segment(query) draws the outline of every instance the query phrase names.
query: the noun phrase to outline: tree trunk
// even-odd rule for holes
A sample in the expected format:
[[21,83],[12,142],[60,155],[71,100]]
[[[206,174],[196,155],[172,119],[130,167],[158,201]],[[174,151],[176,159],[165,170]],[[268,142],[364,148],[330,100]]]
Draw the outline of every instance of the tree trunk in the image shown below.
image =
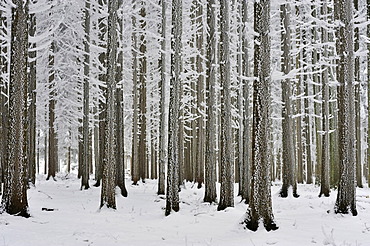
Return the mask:
[[196,21],[197,25],[196,38],[196,45],[198,52],[196,57],[197,83],[196,81],[197,97],[197,113],[199,116],[197,119],[197,135],[198,139],[197,144],[197,172],[196,181],[198,184],[197,189],[201,188],[204,181],[204,148],[205,144],[204,123],[204,116],[205,112],[204,103],[204,93],[205,95],[204,86],[204,79],[203,72],[204,74],[203,61],[204,54],[203,39],[203,8],[202,3],[196,0]]
[[106,91],[106,120],[105,143],[104,149],[105,153],[105,160],[103,163],[103,173],[102,182],[101,201],[100,208],[104,207],[116,209],[115,193],[116,181],[116,165],[117,137],[115,123],[116,125],[116,87],[117,83],[116,79],[117,69],[117,30],[118,18],[117,14],[118,6],[118,0],[108,0],[108,23],[107,60],[107,73],[106,82],[107,86]]
[[[330,118],[329,109],[329,101],[330,97],[329,92],[329,81],[328,72],[329,68],[327,65],[323,65],[322,68],[323,71],[322,74],[322,127],[323,132],[322,137],[322,150],[321,173],[321,180],[320,185],[321,187],[319,196],[323,195],[326,197],[328,197],[330,193],[330,178],[329,174],[330,160],[330,155],[329,147],[330,149],[329,134],[330,129],[329,126],[329,116]],[[325,60],[329,63],[328,58],[328,49],[327,45],[328,39],[328,32],[324,26],[322,29],[322,41],[324,46],[323,49],[323,56]],[[327,8],[327,3],[323,1],[322,10],[322,16],[326,22],[328,13]]]
[[49,70],[50,68],[49,75],[49,130],[48,147],[49,145],[48,152],[48,171],[47,180],[49,180],[51,176],[55,181],[55,177],[58,163],[57,150],[56,136],[55,115],[55,105],[56,101],[55,80],[55,41],[52,41],[50,50],[49,59]]
[[165,168],[167,164],[166,141],[166,124],[168,123],[166,119],[166,107],[165,109],[166,103],[166,52],[167,48],[166,41],[166,21],[167,17],[166,16],[167,0],[161,0],[162,13],[161,32],[162,41],[161,42],[161,56],[160,60],[161,78],[160,89],[161,89],[160,112],[160,122],[159,145],[159,169],[158,188],[157,195],[165,195]]
[[[370,42],[368,42],[367,47],[368,51],[367,58],[367,73],[368,93],[368,125],[367,142],[368,146],[367,151],[367,156],[368,174],[368,186],[370,187],[370,141],[370,71]],[[370,0],[367,0],[367,18],[368,24],[370,20]],[[367,37],[370,37],[370,25],[369,23],[367,26]]]
[[[139,153],[138,157],[139,173],[139,179],[141,178],[143,182],[148,175],[146,171],[147,169],[147,149],[146,140],[147,124],[146,109],[147,105],[146,101],[147,93],[146,86],[147,66],[146,51],[147,53],[146,42],[146,38],[143,32],[140,36],[140,48],[139,46],[140,56],[138,61],[139,63],[139,84],[140,88],[139,107],[140,125],[138,149]],[[139,22],[140,24],[140,28],[144,33],[146,26],[146,13],[145,6],[141,6],[140,15],[141,18]]]
[[258,227],[261,218],[267,231],[279,229],[275,223],[272,210],[270,180],[270,160],[269,156],[270,114],[269,106],[270,102],[271,65],[270,54],[271,47],[270,27],[270,0],[261,0],[254,3],[254,31],[260,35],[255,35],[254,63],[254,79],[253,128],[252,140],[251,193],[249,207],[244,221],[246,228],[256,231]]
[[[250,176],[249,172],[251,147],[250,144],[250,96],[250,85],[249,80],[243,79],[243,95],[244,99],[243,126],[243,160],[241,174],[241,181],[242,185],[241,196],[245,203],[249,203],[250,183]],[[243,34],[242,47],[242,78],[249,77],[249,65],[248,42],[249,42],[248,37],[245,32],[246,32],[248,19],[248,0],[242,0],[242,21],[244,36]]]
[[[291,185],[293,188],[293,196],[298,197],[295,165],[294,138],[293,132],[294,127],[293,118],[292,87],[290,77],[282,80],[282,99],[283,103],[282,116],[282,133],[283,155],[282,171],[283,183],[280,193],[280,197],[288,197],[288,189]],[[290,3],[286,3],[281,6],[281,17],[283,29],[282,36],[282,71],[286,77],[291,70],[291,39],[290,22],[291,8]]]
[[27,188],[27,146],[28,144],[27,133],[28,122],[27,105],[28,75],[27,71],[28,59],[28,0],[25,4],[23,0],[14,0],[12,4],[16,5],[12,9],[12,18],[10,70],[9,95],[9,129],[7,141],[7,163],[5,169],[4,190],[1,207],[6,212],[10,214],[26,217],[30,216],[28,211]]
[[338,67],[338,80],[339,84],[338,93],[338,124],[339,144],[340,176],[337,199],[335,205],[335,213],[348,213],[350,209],[353,216],[357,216],[356,203],[356,199],[355,173],[356,168],[355,159],[355,132],[354,83],[354,49],[353,45],[354,41],[353,33],[354,29],[353,24],[353,9],[351,0],[338,0],[335,6],[336,18],[341,24],[337,27],[336,34],[337,39]]
[[[116,160],[116,185],[120,188],[122,196],[127,197],[128,193],[125,184],[125,172],[124,163],[125,159],[124,136],[124,105],[123,82],[123,70],[124,62],[123,51],[120,47],[118,54],[116,81],[118,84],[116,90],[116,133],[117,135],[116,139],[117,143]],[[123,19],[118,17],[119,27],[119,44],[122,44],[123,32]]]
[[206,61],[207,71],[206,82],[208,94],[207,103],[207,112],[206,131],[205,154],[205,191],[204,202],[208,202],[211,203],[216,202],[217,197],[216,190],[216,169],[217,161],[215,144],[216,142],[216,90],[216,48],[216,17],[215,0],[207,1],[207,23],[209,30],[207,37],[207,63]]
[[232,126],[231,103],[231,92],[230,61],[229,32],[230,28],[229,9],[229,0],[220,0],[220,6],[221,12],[220,16],[221,26],[221,37],[220,77],[222,90],[221,111],[221,152],[221,182],[220,201],[217,209],[218,211],[226,209],[228,207],[234,207],[234,168],[233,143]]
[[[28,157],[29,161],[28,176],[29,181],[35,186],[36,176],[36,50],[31,50],[29,53],[30,62],[29,60],[29,91],[28,93],[30,97],[31,102],[29,108],[29,120],[30,118],[29,127],[29,147],[28,151],[29,151]],[[36,31],[36,14],[31,14],[29,18],[29,35],[34,38]],[[34,43],[29,43],[29,49],[36,49],[36,44]],[[33,0],[32,3],[33,5],[37,1]]]
[[83,96],[83,127],[82,134],[83,132],[82,147],[83,149],[82,154],[81,177],[82,175],[81,184],[81,189],[90,189],[89,182],[89,101],[90,69],[90,1],[88,0],[85,2],[85,6],[84,13],[85,11],[84,22],[85,33],[84,46],[84,73]]
[[[361,89],[360,66],[360,58],[358,54],[355,57],[354,71],[355,77],[354,76],[355,84],[354,88],[355,92],[355,124],[356,134],[355,132],[356,140],[356,183],[358,187],[363,188],[362,175],[363,177],[362,170],[362,158],[361,151],[362,153],[361,144],[361,114]],[[355,23],[356,27],[354,29],[354,52],[356,53],[360,50],[360,45],[359,40],[360,42],[359,24],[357,20]],[[359,13],[359,0],[353,0],[355,12]]]
[[171,32],[172,36],[171,45],[171,65],[170,94],[169,117],[168,142],[168,157],[167,180],[166,208],[165,215],[168,216],[172,210],[176,212],[179,211],[178,174],[179,163],[178,162],[178,146],[179,122],[180,100],[181,78],[180,79],[181,71],[181,46],[182,38],[181,40],[182,32],[182,0],[172,0],[172,25]]
[[[132,16],[132,43],[133,69],[132,67],[133,75],[133,118],[132,147],[132,162],[131,173],[133,185],[136,185],[140,178],[139,167],[139,163],[138,134],[138,107],[137,109],[138,103],[138,71],[137,73],[138,65],[137,43],[136,22],[136,17],[134,13]],[[133,12],[135,12],[136,5],[135,0],[133,0]]]

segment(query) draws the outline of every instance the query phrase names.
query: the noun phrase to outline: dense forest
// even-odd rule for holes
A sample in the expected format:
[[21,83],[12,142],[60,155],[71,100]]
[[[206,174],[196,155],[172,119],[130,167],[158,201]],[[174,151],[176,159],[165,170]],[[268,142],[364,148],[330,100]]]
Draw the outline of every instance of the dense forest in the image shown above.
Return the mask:
[[[356,215],[356,187],[370,186],[370,72],[370,0],[287,0],[283,1],[257,0],[47,0],[0,0],[0,193],[2,197],[0,212],[30,217],[26,190],[36,184],[36,177],[42,173],[49,182],[57,182],[56,173],[77,173],[81,181],[81,190],[90,189],[90,185],[101,186],[100,207],[116,209],[116,186],[124,197],[130,196],[124,180],[130,179],[133,186],[142,185],[149,179],[158,180],[157,194],[166,196],[166,216],[181,210],[179,195],[186,182],[192,182],[199,188],[205,187],[204,203],[216,203],[219,211],[234,206],[234,190],[248,206],[243,223],[246,228],[256,231],[261,220],[268,231],[277,229],[272,208],[271,182],[281,181],[280,196],[300,198],[298,184],[310,184],[320,186],[319,196],[329,197],[332,189],[338,189],[334,212]],[[216,192],[216,183],[221,183],[220,193]]]

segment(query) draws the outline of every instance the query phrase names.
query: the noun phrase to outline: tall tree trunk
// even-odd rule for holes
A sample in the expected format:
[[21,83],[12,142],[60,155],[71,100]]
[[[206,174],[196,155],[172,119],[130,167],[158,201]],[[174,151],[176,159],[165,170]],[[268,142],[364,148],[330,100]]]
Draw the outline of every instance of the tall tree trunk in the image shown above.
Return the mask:
[[168,142],[168,157],[167,180],[166,208],[165,215],[168,216],[172,210],[176,212],[179,211],[178,174],[178,140],[179,122],[180,100],[181,78],[180,79],[181,71],[181,66],[182,20],[182,0],[172,0],[172,25],[171,32],[172,36],[171,45],[171,65],[170,94],[169,117]]
[[167,164],[167,158],[166,160],[167,155],[166,150],[167,145],[166,142],[166,126],[167,122],[166,117],[166,61],[166,51],[167,47],[166,42],[166,23],[167,19],[166,15],[167,11],[166,12],[167,6],[167,0],[161,0],[162,13],[161,32],[161,38],[162,36],[161,45],[161,56],[160,60],[161,78],[160,87],[161,91],[160,112],[160,117],[159,150],[159,171],[158,184],[158,188],[157,195],[165,195],[165,168]]
[[[370,141],[370,71],[370,42],[368,42],[367,47],[368,51],[367,58],[367,73],[368,93],[368,125],[367,142],[368,146],[367,151],[367,156],[368,174],[368,186],[370,187]],[[370,21],[370,0],[367,0],[367,20],[369,24]],[[370,37],[370,24],[367,25],[367,37]]]
[[[283,170],[282,168],[283,184],[280,193],[280,197],[288,197],[288,189],[291,185],[293,188],[293,196],[298,197],[295,165],[294,138],[292,129],[294,129],[293,116],[292,89],[291,79],[287,78],[282,80],[282,99],[283,103],[282,118],[282,132],[283,154]],[[283,30],[282,35],[282,71],[286,77],[291,70],[291,38],[290,23],[291,7],[289,2],[281,5],[281,18]]]
[[[28,176],[29,181],[35,186],[36,176],[36,50],[33,50],[37,47],[35,43],[29,43],[29,47],[32,51],[29,51],[29,59],[30,57],[29,66],[29,91],[28,93],[30,97],[29,116],[30,121],[29,124],[29,147],[28,151],[29,151],[28,157],[29,161]],[[36,31],[36,14],[30,14],[29,21],[29,35],[34,38]],[[35,4],[37,1],[33,0],[31,4]]]
[[[361,92],[360,63],[360,58],[358,54],[355,57],[354,71],[355,77],[354,76],[355,85],[354,90],[355,88],[355,124],[356,134],[355,132],[356,140],[356,183],[358,187],[363,188],[362,176],[362,163],[361,134]],[[354,29],[354,52],[357,53],[360,48],[360,39],[359,24],[356,20],[355,24],[356,26]],[[359,0],[354,0],[353,2],[356,13],[359,13]]]
[[231,94],[230,59],[229,32],[230,28],[229,9],[229,0],[220,0],[220,6],[221,12],[220,16],[221,26],[221,36],[220,78],[222,90],[221,111],[221,152],[221,182],[220,201],[217,210],[219,211],[234,206],[234,168],[233,143],[232,126],[231,103]]
[[198,184],[198,189],[202,187],[202,183],[204,183],[204,148],[205,144],[204,121],[204,116],[205,112],[204,103],[204,77],[203,75],[204,71],[203,65],[204,49],[203,45],[204,41],[203,19],[203,7],[201,1],[196,1],[196,20],[197,24],[196,39],[196,45],[198,52],[196,58],[197,82],[196,81],[197,97],[197,112],[199,116],[197,119],[197,135],[198,139],[197,144],[197,174],[196,181]]
[[271,65],[270,55],[271,49],[270,24],[270,0],[261,0],[254,3],[254,31],[259,35],[255,35],[254,63],[254,79],[253,128],[252,140],[251,193],[249,207],[246,214],[245,223],[246,228],[256,231],[258,227],[261,218],[267,231],[279,229],[275,223],[272,210],[270,180],[270,160],[269,155],[270,113],[269,107],[270,103]]
[[[322,125],[321,118],[316,116],[320,115],[320,105],[316,102],[321,99],[319,98],[321,88],[320,87],[320,83],[319,64],[318,64],[320,53],[320,49],[316,48],[317,44],[320,40],[318,34],[316,21],[314,21],[312,29],[312,35],[313,43],[312,41],[313,49],[312,56],[313,88],[313,92],[315,100],[313,101],[314,109],[314,115],[315,115],[314,119],[315,145],[316,164],[315,167],[315,184],[319,184],[321,180],[321,170],[322,152],[321,154],[322,148],[322,141],[320,132],[322,131],[321,127]],[[317,8],[315,4],[317,0],[313,0],[312,15],[314,19],[318,18],[317,15]]]
[[81,177],[82,175],[81,184],[81,189],[90,189],[89,182],[89,96],[90,90],[89,92],[90,80],[90,0],[85,0],[85,6],[84,13],[85,11],[84,22],[85,35],[84,44],[84,73],[83,96],[83,131],[82,129],[83,137],[82,141],[83,149],[82,154]]
[[142,32],[140,36],[140,45],[139,49],[140,53],[139,61],[139,84],[140,88],[139,107],[140,125],[138,149],[139,153],[138,159],[139,171],[139,180],[140,178],[144,181],[147,176],[147,149],[146,140],[147,126],[146,107],[147,107],[146,103],[147,93],[146,86],[147,66],[146,51],[147,53],[146,42],[146,38],[144,32],[146,28],[146,13],[145,6],[141,6],[140,15],[141,18],[139,22],[140,24],[140,28]]
[[52,41],[49,56],[49,113],[49,130],[48,147],[49,145],[48,152],[48,170],[47,181],[52,177],[55,181],[55,177],[58,163],[57,150],[56,136],[55,115],[56,94],[55,87],[55,47],[55,41]]
[[340,176],[338,187],[338,193],[335,205],[335,213],[348,213],[350,209],[353,216],[357,216],[356,201],[356,196],[355,175],[356,171],[355,156],[355,132],[354,83],[354,51],[353,42],[354,44],[353,8],[351,0],[337,0],[335,3],[336,18],[340,24],[336,29],[338,60],[338,80],[339,84],[338,93],[338,121],[339,144]]
[[[330,193],[330,178],[329,174],[330,160],[330,155],[329,147],[330,149],[329,134],[330,134],[329,121],[330,114],[329,109],[329,101],[330,97],[329,92],[329,67],[323,64],[322,69],[323,70],[322,75],[322,128],[323,132],[322,137],[322,150],[321,173],[321,180],[320,185],[321,187],[319,196],[323,195],[326,197],[328,197]],[[328,58],[328,44],[327,46],[328,38],[328,32],[324,26],[322,29],[322,41],[324,46],[323,49],[323,56],[325,61],[329,63]],[[326,1],[323,1],[322,10],[322,16],[325,22],[327,19],[327,14],[328,14]]]
[[11,214],[25,217],[29,217],[27,194],[27,146],[28,144],[27,133],[28,122],[27,105],[28,75],[27,71],[28,59],[28,1],[18,0],[14,0],[12,4],[16,5],[12,8],[12,18],[10,70],[9,95],[9,129],[7,143],[7,160],[4,183],[4,191],[2,198],[1,210]]
[[[137,41],[136,13],[132,13],[132,47],[133,65],[132,69],[133,73],[133,118],[132,147],[132,160],[131,173],[133,184],[136,185],[140,178],[139,167],[139,163],[138,134],[138,107],[137,109],[138,103],[138,71],[137,73],[138,67]],[[136,5],[135,0],[132,1],[133,8],[133,12],[136,12]]]
[[[1,92],[0,96],[1,110],[1,131],[0,136],[1,142],[5,143],[7,141],[8,133],[8,128],[9,128],[8,124],[9,112],[7,104],[8,98],[8,89],[9,85],[5,78],[8,76],[8,63],[6,57],[8,53],[8,43],[3,43],[0,48],[0,80]],[[2,144],[0,148],[1,154],[0,171],[0,195],[1,193],[1,189],[2,185],[1,184],[4,183],[4,179],[5,171],[7,163],[7,144]],[[5,33],[7,28],[7,18],[4,12],[0,12],[1,16],[0,17],[0,31]]]
[[241,174],[241,179],[240,181],[242,184],[241,196],[245,203],[249,203],[250,183],[250,176],[249,171],[251,151],[250,150],[250,109],[249,111],[250,103],[250,85],[249,80],[244,79],[249,76],[249,69],[248,36],[246,34],[248,18],[248,0],[242,0],[242,16],[243,34],[244,32],[242,43],[242,67],[243,89],[244,104],[243,121],[243,160]]
[[[304,160],[303,158],[304,146],[302,135],[303,130],[302,123],[302,117],[298,116],[296,119],[296,146],[297,152],[296,150],[297,172],[297,182],[302,184],[304,181],[304,170],[303,166]],[[301,95],[303,92],[303,77],[300,73],[297,77],[298,82],[297,83],[297,95]],[[302,101],[303,101],[301,97],[296,99],[296,109],[295,114],[300,115],[304,112],[302,109]],[[296,58],[296,69],[300,69],[302,65],[302,51],[300,50]],[[299,25],[297,28],[296,40],[297,38],[297,46],[301,46],[300,45],[302,41],[301,28]],[[299,13],[299,9],[300,8],[296,7],[296,12],[298,16]]]
[[102,190],[101,193],[101,202],[100,207],[107,206],[105,207],[116,209],[115,193],[116,181],[116,165],[117,137],[115,124],[116,122],[116,89],[117,81],[116,83],[117,65],[117,30],[118,18],[117,14],[118,6],[118,0],[108,0],[108,23],[107,60],[107,73],[106,82],[107,86],[106,93],[106,125],[105,144],[104,148],[105,154],[105,160],[103,164]]
[[207,23],[209,30],[207,37],[207,63],[206,61],[207,71],[206,82],[208,94],[207,103],[207,112],[206,131],[205,154],[205,191],[204,202],[210,202],[208,203],[216,202],[217,197],[216,190],[216,169],[217,161],[215,144],[216,142],[216,117],[217,119],[216,110],[216,62],[216,17],[215,0],[209,0],[207,3]]
[[122,196],[127,197],[128,193],[125,184],[125,174],[124,161],[125,157],[124,138],[124,106],[123,83],[123,68],[124,64],[123,51],[121,47],[123,40],[123,19],[118,17],[119,27],[119,42],[120,46],[118,54],[117,68],[116,79],[116,83],[118,83],[116,90],[116,132],[117,136],[116,139],[117,143],[116,160],[116,185],[120,188]]

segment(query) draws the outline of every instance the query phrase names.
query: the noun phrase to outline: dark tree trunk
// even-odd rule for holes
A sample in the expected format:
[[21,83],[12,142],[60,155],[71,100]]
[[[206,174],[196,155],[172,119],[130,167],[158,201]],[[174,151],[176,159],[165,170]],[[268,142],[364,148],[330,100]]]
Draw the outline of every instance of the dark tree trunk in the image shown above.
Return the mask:
[[171,31],[172,35],[171,46],[171,68],[170,91],[169,119],[168,140],[168,157],[167,180],[166,208],[165,215],[168,216],[172,210],[176,212],[180,210],[179,206],[178,179],[179,170],[178,155],[178,142],[180,102],[180,98],[181,80],[180,76],[181,72],[181,47],[182,25],[182,0],[172,0],[172,27]]
[[338,193],[335,205],[335,213],[346,213],[351,212],[353,216],[357,216],[356,202],[355,169],[356,171],[355,156],[355,132],[354,83],[354,43],[353,8],[351,0],[338,0],[335,4],[335,12],[336,18],[341,24],[337,28],[336,32],[337,42],[338,68],[337,66],[339,87],[338,88],[338,123],[339,145],[340,174],[340,178],[338,186]]
[[209,32],[207,36],[207,64],[206,62],[207,70],[207,74],[206,81],[208,94],[207,103],[207,114],[208,118],[206,122],[206,136],[205,163],[205,193],[204,202],[210,202],[208,203],[216,202],[217,197],[216,190],[216,183],[217,179],[216,174],[216,167],[217,163],[216,154],[216,117],[217,119],[216,110],[216,72],[215,68],[216,62],[216,17],[215,0],[211,0],[207,2],[207,23],[209,28]]
[[270,180],[270,159],[269,155],[270,115],[270,111],[269,107],[270,103],[271,63],[270,52],[271,48],[270,25],[270,0],[262,0],[254,3],[254,31],[260,35],[255,35],[254,63],[254,77],[256,78],[253,85],[254,89],[253,106],[252,161],[251,170],[251,193],[249,206],[244,223],[246,227],[251,230],[256,231],[259,225],[259,221],[262,220],[267,231],[279,229],[275,223],[272,210]]
[[[323,195],[326,197],[328,197],[330,193],[330,178],[329,174],[330,160],[330,154],[329,147],[330,149],[329,134],[330,129],[329,126],[329,116],[330,118],[329,109],[329,101],[330,97],[329,92],[329,80],[328,73],[329,67],[325,65],[321,67],[323,71],[322,76],[322,83],[323,87],[322,92],[322,128],[323,132],[322,137],[322,150],[321,173],[321,180],[320,185],[321,187],[319,196]],[[328,48],[326,43],[328,42],[328,33],[326,29],[322,27],[322,41],[324,45],[323,51],[323,55],[324,59],[328,59]],[[327,12],[327,6],[326,2],[323,2],[322,11],[322,15],[325,21],[326,20]]]
[[[244,79],[243,82],[243,87],[244,95],[243,93],[244,101],[243,124],[243,160],[241,172],[241,196],[245,203],[249,203],[250,183],[250,176],[249,172],[250,160],[250,124],[250,112],[249,108],[250,94],[250,85],[249,81]],[[249,77],[249,64],[248,43],[249,41],[247,36],[244,33],[242,43],[242,54],[243,52],[242,61],[242,74],[243,78]],[[248,17],[248,0],[242,0],[242,19],[243,31],[245,32],[247,27]]]
[[83,109],[82,144],[82,154],[81,177],[82,175],[81,184],[81,189],[90,189],[89,182],[89,163],[90,157],[89,148],[90,144],[89,137],[89,97],[90,89],[89,91],[90,81],[90,1],[88,0],[85,3],[85,7],[84,12],[85,10],[84,23],[85,32],[84,47],[84,72],[83,95]]
[[28,77],[27,69],[28,61],[28,0],[25,4],[23,0],[14,0],[13,3],[15,6],[12,10],[11,52],[9,100],[9,129],[7,141],[7,161],[5,169],[4,190],[2,197],[1,211],[2,210],[10,214],[29,217],[27,194],[27,149],[28,141],[27,137],[28,125],[27,103]]
[[49,130],[48,147],[49,145],[48,152],[48,170],[47,181],[52,177],[55,181],[55,177],[57,170],[58,160],[57,143],[56,138],[57,140],[55,121],[55,116],[56,92],[54,87],[55,85],[55,41],[52,41],[50,50],[49,59],[49,67],[50,71],[49,72]]
[[[28,152],[29,150],[28,158],[29,162],[28,175],[29,182],[35,185],[36,173],[36,50],[31,50],[29,53],[30,62],[29,60],[29,92],[28,92],[31,102],[29,108],[29,147]],[[31,14],[29,18],[29,35],[34,38],[36,31],[36,14]],[[30,49],[35,49],[37,44],[33,43],[30,43],[29,46]],[[33,0],[32,3],[33,4],[37,2]]]
[[231,103],[231,96],[230,57],[229,34],[230,27],[229,12],[229,0],[221,0],[220,4],[221,13],[220,17],[221,25],[221,38],[220,74],[220,78],[222,90],[221,111],[221,125],[220,123],[221,131],[221,182],[220,201],[217,210],[223,210],[229,207],[234,207],[234,169],[233,146],[232,126]]
[[[295,161],[294,135],[294,126],[293,117],[292,88],[291,79],[287,78],[282,81],[282,96],[283,106],[282,115],[283,119],[282,124],[282,132],[283,154],[283,161],[282,165],[283,167],[282,171],[283,183],[280,193],[280,197],[288,197],[288,188],[292,186],[293,188],[293,196],[298,198],[297,189],[296,173],[295,166],[296,166]],[[291,35],[290,24],[291,6],[287,3],[281,6],[281,18],[283,30],[282,35],[282,71],[286,77],[291,70],[292,65],[290,48],[291,44]]]
[[161,78],[160,86],[161,92],[160,110],[161,114],[160,118],[159,149],[159,169],[158,188],[157,195],[165,195],[165,168],[167,163],[166,154],[166,140],[165,136],[166,132],[166,122],[167,124],[166,117],[165,112],[166,112],[165,108],[166,104],[165,105],[166,99],[166,16],[167,0],[161,0],[162,13],[161,34],[162,39],[161,44],[161,56],[160,60]]
[[[97,166],[96,171],[96,182],[94,186],[99,188],[103,174],[103,170],[105,155],[105,143],[106,137],[105,139],[106,123],[106,103],[104,99],[99,101],[99,144],[98,142],[99,149],[99,161],[96,166]],[[104,42],[107,32],[107,24],[105,18],[100,18],[98,21],[99,35],[98,33],[99,41],[103,44],[99,47],[106,50],[106,43]],[[99,61],[101,66],[106,67],[106,52],[101,52],[99,55]],[[102,70],[99,76],[99,81],[106,84],[106,75]],[[98,0],[99,8],[104,8],[106,5],[106,0]],[[104,98],[106,98],[106,88],[103,86],[99,87]]]
[[[146,45],[146,38],[144,33],[141,33],[140,38],[140,45],[139,49],[140,53],[140,56],[138,60],[139,64],[139,87],[140,85],[139,110],[140,124],[138,149],[139,153],[138,157],[139,173],[139,179],[141,178],[143,182],[148,177],[147,168],[147,146],[146,142],[147,122],[147,116],[146,118],[147,108],[146,102],[147,94],[146,84],[147,68],[147,61],[146,54],[147,50]],[[146,28],[146,13],[145,6],[142,6],[140,12],[140,29],[144,31]]]
[[104,207],[116,209],[115,191],[116,183],[116,177],[117,137],[115,123],[116,125],[116,87],[117,83],[116,79],[117,69],[117,30],[118,18],[117,14],[118,6],[118,0],[108,0],[108,23],[107,60],[107,73],[106,82],[107,86],[106,93],[106,122],[105,141],[104,152],[105,158],[103,164],[102,189],[101,194],[101,201],[100,208]]

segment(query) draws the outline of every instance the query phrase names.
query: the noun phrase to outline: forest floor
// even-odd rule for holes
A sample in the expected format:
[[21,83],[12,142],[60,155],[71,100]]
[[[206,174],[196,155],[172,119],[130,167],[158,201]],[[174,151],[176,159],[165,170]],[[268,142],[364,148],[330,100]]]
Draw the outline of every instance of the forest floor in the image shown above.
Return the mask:
[[198,189],[188,182],[180,194],[180,212],[164,217],[165,197],[156,195],[157,181],[150,180],[137,186],[132,186],[130,181],[126,180],[129,196],[125,198],[117,195],[117,210],[99,209],[100,197],[100,188],[93,187],[87,190],[80,191],[80,181],[73,174],[67,177],[59,175],[56,182],[52,181],[45,181],[45,176],[39,176],[36,185],[28,191],[29,206],[32,217],[28,219],[4,214],[0,214],[0,246],[57,246],[61,245],[72,246],[103,246],[118,245],[122,246],[137,245],[186,245],[222,245],[226,246],[239,245],[258,245],[295,246],[299,245],[364,246],[370,245],[370,188],[357,189],[357,202],[358,216],[334,214],[333,210],[337,192],[333,190],[329,198],[318,198],[319,187],[312,185],[299,185],[298,190],[300,198],[280,198],[278,195],[280,184],[272,185],[273,210],[279,230],[272,232],[266,232],[261,226],[257,232],[245,231],[240,224],[248,206],[240,202],[240,198],[235,196],[235,207],[218,212],[216,204],[203,203],[204,188]]

